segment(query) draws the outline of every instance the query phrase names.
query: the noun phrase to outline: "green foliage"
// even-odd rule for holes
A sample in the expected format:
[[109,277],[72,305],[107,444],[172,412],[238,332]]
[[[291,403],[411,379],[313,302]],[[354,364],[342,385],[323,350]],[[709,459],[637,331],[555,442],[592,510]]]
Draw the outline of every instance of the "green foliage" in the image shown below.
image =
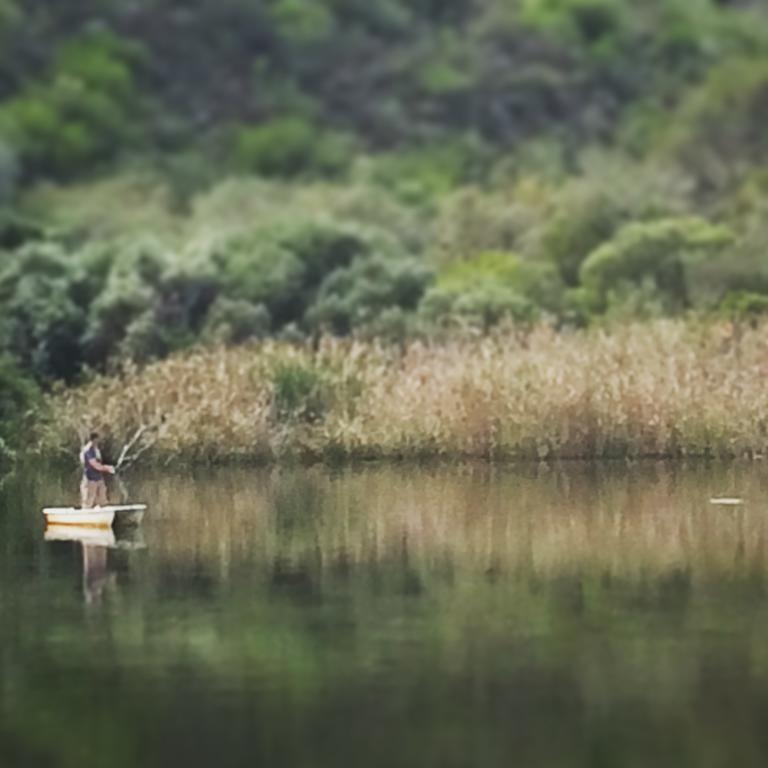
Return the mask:
[[238,238],[220,247],[213,255],[213,260],[220,272],[223,286],[231,296],[266,306],[277,327],[293,323],[301,322],[325,277],[335,270],[349,265],[354,258],[367,252],[370,246],[358,231],[332,224],[298,220],[293,223],[264,229],[244,238]]
[[28,171],[35,174],[70,175],[85,166],[111,159],[135,137],[139,124],[139,98],[130,63],[129,48],[111,35],[101,34],[67,42],[57,54],[50,77],[46,81],[30,84],[23,93],[5,105],[0,113],[0,125],[7,139],[18,153]]
[[[321,285],[316,301],[307,312],[307,325],[311,328],[325,329],[342,334],[380,322],[382,315],[396,310],[411,311],[416,309],[431,278],[431,271],[422,263],[415,259],[377,255],[369,258],[358,258],[347,267],[336,270]],[[390,322],[394,315],[389,314]]]
[[40,393],[36,385],[18,367],[11,357],[3,356],[0,360],[0,470],[6,465],[12,457],[11,447],[23,445],[25,437],[23,431],[29,412],[39,403]]
[[422,313],[425,318],[434,322],[450,323],[455,322],[466,323],[486,330],[506,319],[527,324],[531,323],[540,317],[539,310],[533,302],[510,289],[490,283],[476,286],[464,293],[457,293],[438,288],[428,291],[422,303]]
[[293,176],[301,174],[333,175],[342,172],[349,163],[350,147],[348,138],[341,134],[319,129],[299,116],[272,120],[257,126],[239,128],[235,142],[235,161],[238,169],[259,173],[269,176]]
[[13,0],[3,0],[0,3],[0,36],[4,37],[10,33],[17,30],[19,25],[23,19],[23,13],[16,2]]
[[524,0],[522,16],[523,22],[535,28],[583,43],[596,48],[614,48],[617,44],[619,35],[626,23],[627,10],[625,5],[618,0]]
[[15,152],[9,144],[0,142],[0,205],[8,204],[12,199],[13,195],[16,190],[19,174],[18,160]]
[[553,260],[567,284],[572,286],[577,284],[579,279],[579,271],[584,261],[591,252],[602,243],[609,239],[622,219],[622,214],[615,201],[607,190],[595,190],[574,201],[573,205],[564,207],[556,212],[544,231],[542,239],[542,250]]
[[444,97],[463,92],[472,87],[472,76],[467,64],[468,54],[466,46],[460,43],[461,38],[452,30],[446,29],[441,31],[432,50],[430,50],[420,66],[419,83],[421,87],[426,93],[439,97]]
[[[759,6],[703,0],[529,0],[471,3],[466,0],[406,2],[402,0],[262,0],[258,2],[198,0],[181,13],[174,3],[152,0],[127,7],[124,2],[17,3],[0,1],[0,66],[6,98],[3,115],[26,167],[41,175],[90,173],[128,145],[156,157],[204,155],[214,170],[222,166],[227,125],[243,126],[230,149],[240,169],[273,175],[336,173],[350,164],[358,146],[385,155],[423,154],[425,147],[459,142],[464,135],[478,135],[497,155],[512,153],[527,141],[553,138],[569,153],[610,139],[628,107],[644,102],[667,108],[714,64],[735,56],[759,62],[768,45],[764,11]],[[421,195],[444,188],[445,179],[408,157]],[[338,125],[339,133],[318,127]]]
[[228,344],[240,344],[250,340],[261,338],[267,335],[271,328],[271,319],[268,309],[262,304],[256,305],[244,300],[235,300],[220,296],[214,303],[209,312],[203,332],[203,338],[213,342]]
[[173,216],[171,194],[167,184],[154,173],[129,171],[104,178],[93,179],[86,182],[62,184],[46,183],[37,185],[24,195],[23,206],[28,215],[45,221],[50,229],[74,236],[78,239],[93,241],[98,244],[105,240],[122,239],[134,239],[137,233],[149,233],[157,237],[172,235],[177,224]]
[[41,378],[60,378],[71,379],[77,372],[82,361],[82,355],[77,343],[85,327],[86,313],[77,298],[77,286],[83,283],[85,276],[59,245],[45,243],[32,243],[22,248],[4,265],[0,275],[0,303],[4,310],[0,325],[4,350],[11,353],[21,365]]
[[334,29],[335,21],[334,16],[330,9],[323,4],[312,0],[278,0],[270,9],[270,14],[281,37],[290,42],[297,45],[316,43],[329,37]]
[[650,279],[670,312],[690,305],[686,269],[707,257],[721,253],[732,240],[732,234],[726,227],[716,226],[698,218],[677,218],[625,225],[613,239],[596,249],[584,262],[580,271],[581,281],[593,309],[599,311],[605,309],[611,292],[619,291],[633,285],[638,286]]
[[571,180],[559,189],[550,204],[551,214],[538,229],[536,253],[541,258],[548,258],[556,264],[564,281],[571,287],[578,285],[581,265],[591,252],[610,239],[621,226],[629,222],[647,220],[686,213],[689,206],[689,182],[685,175],[650,165],[642,166],[619,159],[615,160],[598,156],[587,160],[584,175]]
[[449,264],[439,272],[435,286],[426,293],[421,308],[423,315],[432,320],[449,320],[456,317],[487,328],[505,318],[529,323],[541,315],[542,310],[557,311],[562,303],[562,285],[552,264],[525,261],[515,254],[500,252],[486,252],[472,259]]
[[153,304],[153,289],[137,275],[116,270],[111,273],[102,293],[97,296],[90,308],[87,328],[83,336],[82,341],[87,359],[93,364],[104,362],[123,343],[130,327],[139,317],[149,312]]
[[721,303],[720,308],[722,312],[736,319],[751,318],[755,318],[768,314],[768,295],[749,292],[745,291],[739,292],[731,292],[725,297]]
[[665,122],[668,127],[658,141],[659,152],[677,158],[708,190],[726,187],[749,171],[754,161],[768,158],[768,137],[765,132],[766,110],[765,106],[768,93],[768,64],[764,59],[740,58],[726,61],[712,70],[703,83],[688,94],[673,117]]
[[37,380],[73,379],[122,357],[148,361],[202,341],[238,344],[270,334],[297,342],[323,331],[399,338],[453,321],[487,328],[506,318],[526,323],[550,316],[560,324],[718,308],[732,294],[768,295],[766,95],[768,91],[768,11],[757,3],[704,0],[487,0],[332,0],[197,0],[182,12],[171,2],[29,3],[0,2],[0,349]]
[[430,255],[441,264],[470,259],[486,252],[529,250],[527,241],[550,219],[551,189],[539,180],[526,179],[510,188],[504,187],[498,190],[484,190],[476,186],[462,188],[442,202],[435,218],[432,238],[429,244]]
[[421,148],[376,157],[372,171],[373,180],[391,191],[400,199],[411,204],[424,204],[449,193],[464,181],[471,179],[473,173],[481,167],[483,150],[474,140],[434,142]]
[[318,368],[307,362],[298,361],[288,362],[277,363],[271,373],[274,409],[276,417],[280,420],[296,419],[310,421],[322,418],[326,408],[328,393],[326,378]]

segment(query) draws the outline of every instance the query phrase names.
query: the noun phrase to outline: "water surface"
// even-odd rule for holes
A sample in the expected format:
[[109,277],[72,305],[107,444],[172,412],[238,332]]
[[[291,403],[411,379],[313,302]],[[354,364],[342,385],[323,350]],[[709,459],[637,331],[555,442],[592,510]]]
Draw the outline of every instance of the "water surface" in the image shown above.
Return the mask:
[[[47,542],[38,511],[44,504],[73,502],[78,478],[51,472],[9,479],[0,491],[0,767],[43,767],[292,766],[534,766],[765,766],[768,760],[768,478],[762,466],[688,467],[644,464],[633,467],[572,465],[563,468],[317,469],[219,471],[167,476],[158,473],[131,478],[130,497],[151,504],[142,532],[110,538]],[[711,507],[708,498],[720,493],[743,495],[749,503],[734,509]]]

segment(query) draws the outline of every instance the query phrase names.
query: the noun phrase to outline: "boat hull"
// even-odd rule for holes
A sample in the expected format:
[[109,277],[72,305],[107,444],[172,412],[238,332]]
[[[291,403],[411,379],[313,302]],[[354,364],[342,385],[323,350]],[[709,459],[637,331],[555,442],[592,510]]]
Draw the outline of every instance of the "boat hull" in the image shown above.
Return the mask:
[[45,541],[76,541],[88,546],[97,546],[111,548],[116,547],[116,538],[112,529],[107,527],[92,527],[72,525],[65,525],[49,524],[46,528],[44,536]]
[[111,528],[114,522],[115,514],[114,510],[103,509],[83,510],[72,508],[70,509],[49,509],[43,511],[48,525],[57,526],[70,526],[104,528]]
[[126,505],[122,506],[115,506],[97,507],[89,509],[69,508],[45,508],[43,512],[48,525],[63,526],[74,526],[104,528],[110,528],[116,523],[128,526],[134,526],[140,524],[146,509],[146,505]]

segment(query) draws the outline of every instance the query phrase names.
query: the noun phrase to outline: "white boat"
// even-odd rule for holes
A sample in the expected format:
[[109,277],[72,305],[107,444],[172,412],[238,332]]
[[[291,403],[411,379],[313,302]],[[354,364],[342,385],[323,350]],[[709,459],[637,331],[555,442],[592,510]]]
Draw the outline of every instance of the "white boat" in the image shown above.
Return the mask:
[[98,546],[112,548],[116,547],[116,538],[112,529],[107,527],[96,527],[49,524],[46,529],[44,535],[45,541],[75,541],[90,546]]
[[42,510],[48,525],[59,525],[80,526],[104,528],[111,528],[116,520],[138,524],[141,520],[146,509],[146,505],[125,505],[121,506],[107,506],[84,509],[80,508],[46,508]]
[[43,512],[48,525],[60,525],[111,528],[113,524],[115,516],[114,510],[110,508],[79,509],[75,508],[45,508]]

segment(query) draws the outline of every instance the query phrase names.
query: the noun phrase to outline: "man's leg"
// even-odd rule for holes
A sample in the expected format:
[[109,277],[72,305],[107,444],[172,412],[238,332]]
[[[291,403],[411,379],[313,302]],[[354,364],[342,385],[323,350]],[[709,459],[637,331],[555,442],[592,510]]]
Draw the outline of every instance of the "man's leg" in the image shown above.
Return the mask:
[[83,478],[80,488],[81,500],[81,508],[86,509],[93,507],[93,495],[91,491],[91,483],[85,478]]
[[95,502],[97,506],[108,506],[109,503],[108,500],[106,482],[103,480],[96,482]]

